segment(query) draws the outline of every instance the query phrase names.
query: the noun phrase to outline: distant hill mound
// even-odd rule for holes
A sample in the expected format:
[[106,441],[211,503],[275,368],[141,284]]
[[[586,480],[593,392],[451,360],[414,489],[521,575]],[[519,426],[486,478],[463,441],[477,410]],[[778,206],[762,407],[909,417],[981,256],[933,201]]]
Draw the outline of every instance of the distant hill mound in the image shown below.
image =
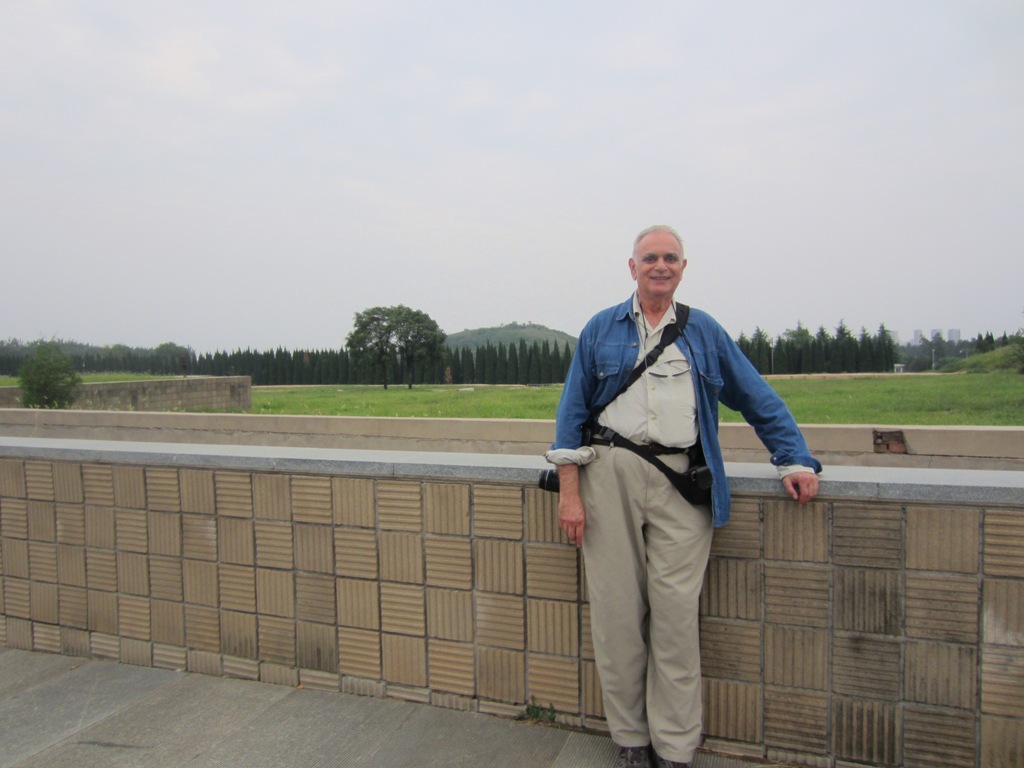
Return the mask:
[[552,345],[556,344],[561,351],[567,342],[571,350],[575,348],[576,338],[564,332],[551,329],[539,324],[515,322],[494,327],[464,330],[447,336],[446,345],[450,348],[476,348],[485,346],[489,343],[496,348],[500,342],[507,347],[511,344],[518,344],[521,338],[531,347],[534,341],[542,344],[546,340]]

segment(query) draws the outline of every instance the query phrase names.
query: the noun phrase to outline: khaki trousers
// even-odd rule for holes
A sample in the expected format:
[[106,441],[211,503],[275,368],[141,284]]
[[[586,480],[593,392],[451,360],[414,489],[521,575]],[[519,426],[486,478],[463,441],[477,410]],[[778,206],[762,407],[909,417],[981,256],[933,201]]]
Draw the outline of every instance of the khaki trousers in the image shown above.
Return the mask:
[[[627,747],[653,744],[659,756],[673,761],[690,762],[701,740],[702,711],[699,642],[699,598],[712,540],[711,510],[687,503],[660,471],[642,458],[622,448],[596,447],[597,459],[581,469],[581,490],[586,516],[583,550],[591,610],[591,627],[607,722],[614,743]],[[687,459],[682,454],[663,457],[664,462],[677,470],[686,469]]]

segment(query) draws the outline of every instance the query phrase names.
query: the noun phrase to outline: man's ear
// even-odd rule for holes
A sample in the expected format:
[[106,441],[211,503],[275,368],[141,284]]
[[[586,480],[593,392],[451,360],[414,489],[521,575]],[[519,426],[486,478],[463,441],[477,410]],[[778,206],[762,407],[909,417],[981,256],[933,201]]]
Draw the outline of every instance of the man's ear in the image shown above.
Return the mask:
[[636,265],[633,257],[631,256],[628,261],[631,276],[634,281],[637,279]]

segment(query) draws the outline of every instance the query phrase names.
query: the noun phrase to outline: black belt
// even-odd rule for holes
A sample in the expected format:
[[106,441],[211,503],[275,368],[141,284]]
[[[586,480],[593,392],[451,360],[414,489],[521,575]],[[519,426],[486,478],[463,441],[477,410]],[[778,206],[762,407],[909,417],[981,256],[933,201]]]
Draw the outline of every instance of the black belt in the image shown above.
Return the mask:
[[685,472],[677,472],[662,462],[651,444],[635,444],[609,428],[598,425],[594,425],[585,429],[585,445],[607,445],[624,448],[643,458],[660,470],[685,499],[692,504],[703,504],[709,502],[711,496],[712,476],[709,468],[705,463],[698,444],[686,449],[669,449],[664,446],[657,446],[672,453],[688,453],[692,463]]
[[[691,446],[686,448],[665,446],[655,443],[643,443],[638,444],[655,455],[666,455],[685,454],[692,457],[695,452],[695,446]],[[591,437],[590,444],[593,445],[610,446],[614,445],[613,440],[595,435]]]

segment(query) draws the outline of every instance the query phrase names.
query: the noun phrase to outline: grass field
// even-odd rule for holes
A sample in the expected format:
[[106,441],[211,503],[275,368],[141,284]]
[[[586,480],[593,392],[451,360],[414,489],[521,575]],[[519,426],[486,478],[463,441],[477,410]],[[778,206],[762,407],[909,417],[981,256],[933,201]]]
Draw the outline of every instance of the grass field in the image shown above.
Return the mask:
[[[1008,372],[967,374],[919,374],[770,378],[770,383],[785,400],[801,424],[825,424],[1024,426],[1024,375]],[[500,418],[553,419],[562,387],[473,386],[469,387],[422,385],[409,390],[404,387],[350,386],[262,387],[253,389],[253,414],[328,415],[445,418]],[[120,374],[87,375],[87,382],[149,378]],[[721,409],[722,421],[742,421],[739,415],[725,408]],[[18,382],[10,377],[0,377],[0,386],[15,386]]]
[[[995,374],[850,376],[791,378],[774,378],[769,381],[785,400],[800,423],[817,424],[1024,426],[1024,375],[1010,373]],[[467,388],[424,385],[411,390],[394,386],[385,391],[382,387],[261,387],[253,390],[253,413],[288,414],[448,418],[554,418],[561,386],[528,387],[482,386]],[[739,414],[723,408],[721,414],[722,421],[741,421]]]

